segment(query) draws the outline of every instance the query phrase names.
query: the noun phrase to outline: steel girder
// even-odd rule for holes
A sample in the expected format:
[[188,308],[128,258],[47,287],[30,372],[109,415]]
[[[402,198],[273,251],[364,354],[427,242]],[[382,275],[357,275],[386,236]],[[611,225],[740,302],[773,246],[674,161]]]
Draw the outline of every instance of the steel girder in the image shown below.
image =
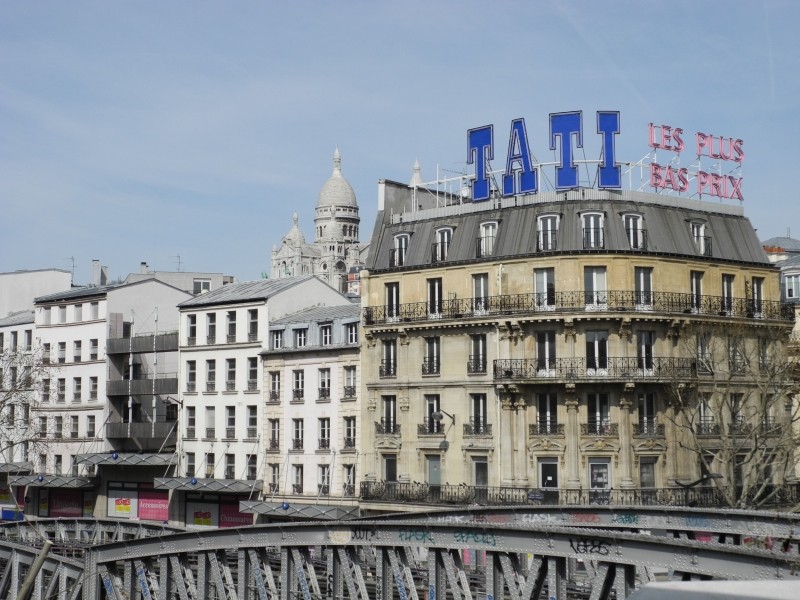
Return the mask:
[[[45,560],[43,565],[36,577],[31,598],[33,600],[53,599],[62,600],[73,600],[81,596],[84,573],[84,566],[82,562],[69,559],[51,553]],[[40,549],[34,546],[3,542],[0,546],[0,598],[14,599]]]

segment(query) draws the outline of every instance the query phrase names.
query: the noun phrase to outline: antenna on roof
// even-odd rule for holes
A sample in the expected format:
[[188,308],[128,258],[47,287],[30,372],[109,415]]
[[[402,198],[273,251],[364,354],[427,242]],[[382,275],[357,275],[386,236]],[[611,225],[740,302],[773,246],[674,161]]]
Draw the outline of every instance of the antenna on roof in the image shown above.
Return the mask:
[[182,263],[181,262],[181,256],[178,254],[171,257],[177,259],[177,271],[180,272]]
[[73,255],[64,259],[65,260],[69,260],[71,261],[71,265],[72,279],[74,282],[74,279],[75,259]]

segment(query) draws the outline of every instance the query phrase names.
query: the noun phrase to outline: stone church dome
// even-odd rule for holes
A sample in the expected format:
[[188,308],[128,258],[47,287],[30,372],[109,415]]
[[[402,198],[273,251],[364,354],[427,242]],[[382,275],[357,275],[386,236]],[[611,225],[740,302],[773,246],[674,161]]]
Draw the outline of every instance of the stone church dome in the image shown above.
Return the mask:
[[325,206],[348,206],[357,207],[357,200],[353,188],[342,175],[341,170],[341,158],[338,148],[336,148],[333,160],[333,172],[331,176],[323,186],[318,196],[317,208]]
[[293,225],[289,232],[284,236],[283,241],[289,245],[296,247],[305,243],[305,238],[299,227],[298,221],[299,221],[297,212],[294,212],[293,217]]

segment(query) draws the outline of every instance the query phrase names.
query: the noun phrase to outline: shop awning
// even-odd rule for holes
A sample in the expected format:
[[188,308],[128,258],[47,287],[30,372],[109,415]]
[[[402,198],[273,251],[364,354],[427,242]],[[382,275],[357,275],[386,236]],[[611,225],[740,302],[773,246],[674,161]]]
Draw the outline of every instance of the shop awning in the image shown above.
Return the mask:
[[310,503],[306,504],[295,502],[288,498],[283,502],[251,501],[240,501],[240,511],[244,513],[251,513],[279,517],[330,520],[340,520],[356,518],[360,516],[358,507],[353,505],[345,505]]
[[0,463],[0,473],[29,473],[33,470],[33,466],[31,462],[10,462],[8,463]]
[[76,462],[80,464],[107,466],[112,465],[139,466],[167,466],[177,461],[174,453],[115,453],[104,452],[100,453],[90,453],[77,455]]
[[52,475],[40,474],[38,475],[31,475],[9,476],[8,481],[9,485],[55,488],[93,488],[95,485],[95,478],[71,476]]
[[208,479],[167,477],[154,479],[154,489],[160,489],[190,491],[214,492],[221,493],[250,493],[254,491],[261,491],[263,482],[258,480],[216,479]]

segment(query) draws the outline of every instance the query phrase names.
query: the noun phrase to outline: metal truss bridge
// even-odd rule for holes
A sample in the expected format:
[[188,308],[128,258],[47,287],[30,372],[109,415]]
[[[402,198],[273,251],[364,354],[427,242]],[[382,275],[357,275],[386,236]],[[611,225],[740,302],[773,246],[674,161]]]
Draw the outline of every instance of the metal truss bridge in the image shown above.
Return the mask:
[[188,531],[154,525],[85,519],[39,520],[0,526],[0,599],[13,598],[45,538],[55,543],[36,579],[33,599],[250,600],[338,599],[367,600],[523,600],[585,598],[592,600],[626,599],[639,586],[655,579],[800,579],[800,515],[764,512],[591,506],[557,508],[506,507],[388,515],[376,518],[263,525],[242,528]]

